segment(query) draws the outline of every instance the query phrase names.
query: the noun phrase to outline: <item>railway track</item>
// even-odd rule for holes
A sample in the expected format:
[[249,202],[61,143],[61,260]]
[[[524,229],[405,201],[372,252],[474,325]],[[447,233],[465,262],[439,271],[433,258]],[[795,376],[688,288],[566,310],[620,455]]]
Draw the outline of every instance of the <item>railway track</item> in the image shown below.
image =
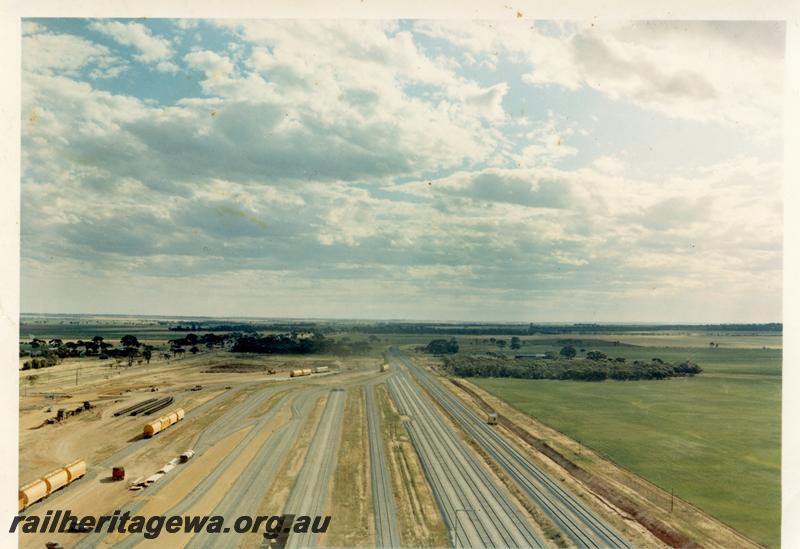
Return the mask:
[[[226,523],[230,523],[237,517],[255,514],[255,510],[259,508],[266,492],[274,481],[305,421],[313,400],[318,396],[317,392],[305,391],[291,397],[291,419],[274,433],[259,450],[257,454],[231,487],[210,515],[225,516]],[[216,535],[203,532],[194,536],[188,545],[197,548],[231,549],[242,545],[242,536],[234,534]],[[253,540],[253,544],[259,543]]]
[[390,475],[384,450],[383,436],[380,427],[380,418],[374,395],[374,387],[368,383],[365,387],[365,404],[367,416],[371,480],[371,488],[375,518],[375,542],[377,547],[381,548],[400,547],[401,540],[397,521],[395,504]]
[[[284,507],[283,514],[304,515],[312,517],[322,515],[330,481],[336,462],[339,445],[339,438],[344,413],[345,393],[342,389],[333,389],[329,394],[325,408],[311,444],[308,449],[304,463],[296,478],[295,483]],[[315,533],[290,534],[285,547],[289,549],[315,546],[318,538]]]
[[590,548],[629,548],[630,546],[621,535],[589,509],[574,495],[561,486],[542,470],[528,460],[525,455],[506,440],[455,396],[442,386],[439,381],[407,357],[396,351],[389,356],[397,362],[402,363],[414,376],[421,386],[427,390],[464,430],[518,485],[576,546]]
[[[296,395],[287,395],[282,397],[264,414],[257,420],[253,420],[256,424],[241,441],[236,444],[214,470],[197,485],[193,490],[164,513],[164,515],[181,515],[186,513],[219,479],[240,454],[252,441],[266,424],[272,421],[280,408],[289,398],[294,398],[291,408],[301,414],[307,414],[314,394],[309,391]],[[219,428],[213,440],[206,439],[202,445],[203,449],[210,447],[215,441],[220,439],[228,432],[244,426],[238,422],[255,407],[264,403],[275,391],[256,391],[246,402],[240,403],[217,419],[213,424]],[[107,534],[102,532],[89,534],[73,545],[77,549],[88,549],[99,546]],[[131,534],[113,546],[120,548],[130,548],[145,540],[141,534]],[[148,488],[148,497],[154,496],[178,476],[169,474],[165,479]],[[138,498],[124,507],[120,511],[130,511],[133,515],[145,501]],[[217,544],[226,541],[226,537],[239,538],[235,535],[215,535]],[[275,433],[262,446],[260,453],[263,457],[264,447],[270,447]],[[201,445],[197,443],[194,449],[198,449]],[[250,511],[241,514],[252,514]]]
[[521,512],[510,503],[508,496],[489,475],[485,468],[472,454],[466,445],[446,423],[441,413],[404,371],[388,380],[388,387],[401,413],[411,418],[406,424],[412,443],[420,458],[424,472],[428,480],[451,536],[453,547],[543,547]]

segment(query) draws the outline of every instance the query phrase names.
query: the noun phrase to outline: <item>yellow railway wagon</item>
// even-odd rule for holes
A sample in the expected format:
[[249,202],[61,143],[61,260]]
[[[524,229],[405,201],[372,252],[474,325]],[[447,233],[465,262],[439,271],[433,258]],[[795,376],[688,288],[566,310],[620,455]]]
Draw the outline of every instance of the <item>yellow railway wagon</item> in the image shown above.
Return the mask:
[[145,437],[150,437],[154,435],[162,430],[161,421],[159,418],[158,420],[145,424],[144,428],[143,433]]
[[48,491],[47,484],[41,479],[39,479],[23,486],[19,490],[19,496],[20,512],[26,507],[42,499],[48,495]]
[[162,424],[162,430],[165,429],[178,421],[177,413],[173,411],[161,418]]
[[304,369],[302,370],[303,374],[301,375],[311,375],[312,371],[311,369]]
[[179,408],[156,420],[145,424],[143,432],[145,437],[147,438],[151,437],[184,418],[185,414],[183,410]]
[[69,483],[69,475],[66,469],[62,467],[45,475],[42,479],[47,484],[47,493],[49,494],[61,488]]
[[295,369],[297,370],[292,370],[290,373],[290,377],[299,377],[304,375],[303,372],[303,370],[299,369]]
[[39,479],[23,486],[19,490],[18,498],[19,512],[23,510],[28,506],[36,502],[85,475],[87,467],[85,460],[76,460],[58,469],[51,471]]
[[85,460],[77,460],[65,465],[64,469],[68,472],[69,478],[69,483],[85,475],[87,469]]

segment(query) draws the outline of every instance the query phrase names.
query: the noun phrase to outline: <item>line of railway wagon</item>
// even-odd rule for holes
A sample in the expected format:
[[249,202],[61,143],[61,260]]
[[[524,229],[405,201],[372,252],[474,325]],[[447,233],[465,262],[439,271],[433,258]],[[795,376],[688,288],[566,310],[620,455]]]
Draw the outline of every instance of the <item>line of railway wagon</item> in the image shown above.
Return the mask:
[[86,464],[84,460],[79,459],[52,471],[41,478],[34,481],[23,486],[19,489],[19,512],[23,511],[28,506],[44,498],[59,489],[73,482],[86,474]]
[[184,418],[185,414],[183,408],[179,408],[161,417],[154,421],[145,424],[143,432],[145,438],[149,438],[171,426]]
[[329,371],[329,367],[325,366],[318,366],[313,371],[309,368],[303,369],[299,369],[291,370],[290,377],[299,377],[311,375],[313,373],[325,373]]

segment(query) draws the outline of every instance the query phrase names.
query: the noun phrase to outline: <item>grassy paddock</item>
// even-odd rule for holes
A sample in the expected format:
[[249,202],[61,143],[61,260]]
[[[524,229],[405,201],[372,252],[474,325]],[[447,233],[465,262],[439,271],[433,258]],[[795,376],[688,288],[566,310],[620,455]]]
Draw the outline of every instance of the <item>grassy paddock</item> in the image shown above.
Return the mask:
[[475,383],[524,412],[582,442],[665,489],[670,490],[761,543],[774,547],[779,545],[780,533],[781,351],[754,349],[656,348],[652,347],[620,348],[609,354],[631,358],[692,358],[707,372],[696,377],[656,381],[608,381],[600,383],[568,381],[469,378]]

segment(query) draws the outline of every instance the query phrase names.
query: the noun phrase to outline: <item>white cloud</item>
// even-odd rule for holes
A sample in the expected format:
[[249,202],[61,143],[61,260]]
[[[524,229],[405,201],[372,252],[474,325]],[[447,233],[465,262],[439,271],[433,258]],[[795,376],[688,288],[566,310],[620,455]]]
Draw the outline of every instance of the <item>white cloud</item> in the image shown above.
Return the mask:
[[370,90],[387,99],[402,98],[403,88],[414,85],[432,86],[431,99],[439,101],[453,116],[476,121],[482,117],[496,122],[503,119],[502,101],[508,89],[507,83],[499,82],[490,86],[484,86],[458,75],[456,60],[444,56],[434,57],[427,55],[417,44],[412,33],[405,31],[397,32],[396,24],[378,21],[338,22],[317,21],[307,22],[271,21],[217,22],[238,31],[244,39],[256,45],[247,63],[252,68],[271,81],[277,81],[294,92],[314,90],[324,96],[325,103],[336,98],[344,86]]
[[34,23],[26,22],[23,29],[22,50],[22,66],[23,70],[41,73],[50,73],[55,71],[76,76],[78,71],[88,65],[94,64],[106,68],[112,66],[119,67],[111,53],[106,47],[69,34],[58,34],[47,32],[40,26]]
[[185,56],[185,60],[190,67],[202,71],[207,79],[218,79],[230,76],[234,68],[233,63],[227,58],[211,51],[197,51],[189,53]]
[[629,101],[645,109],[678,118],[722,123],[728,126],[755,127],[766,133],[775,134],[780,123],[783,68],[782,25],[766,22],[720,23],[682,22],[558,25],[546,33],[524,21],[483,23],[477,22],[435,21],[417,23],[416,29],[423,34],[450,42],[476,55],[491,57],[500,51],[511,59],[530,66],[530,71],[522,79],[533,85],[557,85],[572,90],[589,87],[612,98]]
[[592,163],[593,167],[602,173],[613,176],[618,176],[623,174],[625,170],[625,163],[619,158],[611,156],[602,156],[595,159]]
[[[200,74],[200,92],[167,106],[97,89],[79,76],[102,78],[126,66],[86,40],[28,27],[23,96],[23,298],[29,309],[59,294],[72,305],[103,295],[116,304],[173,308],[182,284],[206,295],[225,296],[207,307],[215,313],[304,314],[339,316],[354,309],[377,316],[517,317],[528,320],[536,310],[551,320],[601,311],[612,316],[622,300],[628,314],[670,308],[669,319],[683,320],[679,305],[704,306],[715,315],[714,301],[764,302],[765,317],[780,311],[781,228],[780,165],[751,154],[636,178],[636,158],[619,151],[585,159],[575,143],[585,129],[554,101],[551,114],[515,122],[503,110],[520,77],[498,81],[494,73],[480,81],[466,78],[455,60],[431,53],[395,24],[266,21],[232,25],[244,44],[242,48],[196,49],[179,60]],[[584,67],[567,56],[525,71],[544,82],[561,73],[564,86],[589,86],[589,71],[614,84],[615,92],[645,105],[651,83],[663,89],[678,65],[658,64],[656,73],[631,79],[623,75],[654,52],[617,46],[635,38],[619,31],[610,66]],[[468,49],[478,67],[495,52],[523,63],[575,45],[523,25],[513,33],[462,23],[450,38]],[[677,83],[675,88],[687,98],[685,117],[705,90]],[[302,288],[307,299],[300,306],[273,289]],[[536,52],[508,49],[506,43],[531,39]],[[151,63],[174,63],[171,55]],[[568,169],[567,157],[583,168]]]
[[158,69],[171,72],[175,65],[160,63],[168,60],[172,55],[172,50],[168,40],[153,35],[147,27],[140,23],[125,23],[118,21],[99,20],[93,22],[89,25],[90,29],[101,33],[111,38],[122,45],[131,47],[140,52],[133,57],[144,63],[155,63]]
[[512,157],[520,167],[551,166],[566,158],[576,155],[578,151],[575,147],[569,144],[569,139],[575,133],[574,124],[567,123],[562,116],[557,116],[551,111],[546,120],[541,121],[525,134],[526,142],[532,143],[523,148],[521,153]]

